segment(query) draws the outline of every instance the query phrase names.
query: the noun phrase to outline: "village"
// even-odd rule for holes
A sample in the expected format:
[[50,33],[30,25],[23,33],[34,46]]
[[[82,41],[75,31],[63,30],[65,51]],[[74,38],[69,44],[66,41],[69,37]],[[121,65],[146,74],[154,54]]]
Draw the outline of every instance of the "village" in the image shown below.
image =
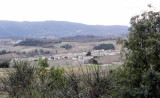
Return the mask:
[[[118,56],[120,55],[120,51],[118,50],[105,50],[101,49],[103,50],[95,50],[83,52],[77,52],[71,53],[59,54],[48,56],[44,56],[40,55],[39,57],[35,57],[23,58],[14,58],[10,61],[12,62],[17,61],[15,62],[20,61],[30,61],[28,62],[38,61],[40,59],[46,59],[49,61],[47,62],[52,62],[53,65],[53,62],[58,62],[59,60],[59,63],[57,63],[58,65],[62,63],[61,62],[67,61],[72,62],[78,61],[82,63],[82,64],[86,63],[89,59],[96,58],[100,57],[99,58],[107,57],[108,59],[112,57],[110,56]],[[117,60],[117,58],[114,60],[109,60],[110,62],[119,61],[119,59]],[[63,63],[62,65],[64,65]]]

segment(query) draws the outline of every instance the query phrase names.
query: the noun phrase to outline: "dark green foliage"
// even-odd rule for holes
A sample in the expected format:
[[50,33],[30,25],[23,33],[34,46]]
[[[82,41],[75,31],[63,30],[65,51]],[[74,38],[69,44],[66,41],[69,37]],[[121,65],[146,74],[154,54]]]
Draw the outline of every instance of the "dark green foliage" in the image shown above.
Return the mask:
[[140,87],[142,88],[144,92],[144,96],[147,98],[159,98],[160,96],[160,73],[158,73],[153,70],[149,70],[146,75],[145,79],[147,80],[143,81],[147,83],[145,83],[146,85]]
[[67,42],[99,42],[109,40],[115,40],[122,37],[122,36],[119,35],[115,36],[108,36],[110,35],[106,36],[101,36],[87,35],[76,35],[78,36],[67,37],[61,38],[62,41]]
[[159,98],[160,96],[160,74],[155,72],[154,70],[150,70],[144,75],[143,79],[143,83],[140,85],[141,86],[136,88],[128,87],[127,85],[120,89],[121,91],[121,95],[122,93],[121,97],[124,98]]
[[93,59],[89,59],[88,62],[90,64],[98,64],[98,61],[96,59],[92,58]]
[[124,86],[121,86],[124,88],[122,93],[123,97],[124,98],[158,98],[160,97],[159,92],[159,85],[160,59],[160,25],[159,27],[160,19],[160,13],[158,12],[148,11],[150,12],[145,12],[132,18],[131,19],[130,24],[131,22],[130,32],[129,36],[125,39],[121,40],[119,40],[119,43],[121,43],[123,48],[122,49],[124,55],[126,59],[124,63],[124,70],[120,73],[121,75],[120,83]]
[[11,51],[1,50],[0,51],[0,55],[7,54],[11,53]]
[[26,39],[17,44],[18,45],[31,46],[40,46],[48,44],[54,44],[52,45],[59,43],[61,43],[61,41],[50,39],[44,39],[36,38],[38,39],[33,38],[31,39]]
[[0,68],[9,68],[10,62],[10,60],[4,60],[0,61]]
[[65,84],[64,72],[63,68],[55,68],[47,69],[43,67],[44,68],[41,68],[37,69],[36,74],[37,78],[35,78],[32,82],[32,87],[30,91],[30,95],[28,95],[29,98],[31,97],[36,98],[34,97],[39,98],[47,98],[62,97],[63,91],[61,94],[61,88],[62,90]]
[[0,53],[0,55],[8,53],[5,51],[7,50],[1,50]]
[[91,51],[87,52],[86,56],[91,56],[91,52],[89,52]]
[[64,48],[67,50],[71,49],[73,46],[68,44],[66,44],[59,47]]
[[110,49],[115,50],[115,48],[113,44],[101,44],[92,48],[95,50],[102,50],[100,49],[108,50],[112,50]]

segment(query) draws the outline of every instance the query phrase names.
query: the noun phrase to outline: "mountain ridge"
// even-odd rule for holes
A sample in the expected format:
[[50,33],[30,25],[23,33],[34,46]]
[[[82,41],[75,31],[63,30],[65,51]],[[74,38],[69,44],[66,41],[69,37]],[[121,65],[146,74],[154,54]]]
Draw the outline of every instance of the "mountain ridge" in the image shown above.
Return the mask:
[[113,35],[122,34],[127,34],[128,32],[128,26],[118,25],[90,25],[79,23],[70,22],[62,21],[34,21],[36,22],[30,21],[24,21],[20,22],[16,21],[8,21],[0,20],[0,37],[16,37],[33,38],[51,37],[57,38],[74,36],[79,35],[86,35],[103,36]]

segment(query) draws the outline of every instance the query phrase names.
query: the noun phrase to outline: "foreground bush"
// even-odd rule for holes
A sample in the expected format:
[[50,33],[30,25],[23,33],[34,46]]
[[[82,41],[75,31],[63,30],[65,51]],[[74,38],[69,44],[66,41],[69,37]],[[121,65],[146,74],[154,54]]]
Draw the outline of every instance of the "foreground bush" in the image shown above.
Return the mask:
[[78,84],[82,85],[80,86],[79,87],[81,87],[79,91],[80,93],[78,94],[82,96],[78,96],[78,95],[76,96],[82,98],[84,97],[93,98],[108,97],[112,95],[112,91],[114,88],[115,78],[112,72],[113,71],[106,71],[106,69],[102,67],[98,66],[88,66],[87,65],[86,70],[82,69],[80,69],[80,71],[82,70],[82,73],[81,74],[77,74],[77,75],[76,77],[74,73],[71,74],[70,78],[75,81],[74,83],[71,83],[75,85],[74,87],[77,87],[79,86],[78,85],[76,86],[76,81],[77,80],[77,76],[81,78],[78,79],[80,79],[79,83],[77,83]]
[[71,67],[67,71],[62,68],[53,68],[49,69],[43,66],[39,67],[30,66],[30,64],[26,62],[18,62],[20,63],[16,63],[14,67],[15,71],[9,73],[7,78],[3,79],[3,89],[10,97],[23,98],[74,98],[98,98],[108,96],[108,97],[112,96],[112,93],[114,89],[115,78],[113,74],[113,71],[106,71],[105,68],[102,68],[98,66],[88,66],[84,68],[85,67],[79,67],[78,70],[79,71],[75,70]]
[[15,70],[11,72],[8,72],[8,74],[6,78],[1,79],[3,83],[3,90],[9,94],[9,96],[19,98],[23,95],[27,95],[29,93],[28,91],[34,77],[34,72],[35,68],[32,66],[28,66],[30,65],[26,62],[17,62],[19,63],[15,63],[14,68]]

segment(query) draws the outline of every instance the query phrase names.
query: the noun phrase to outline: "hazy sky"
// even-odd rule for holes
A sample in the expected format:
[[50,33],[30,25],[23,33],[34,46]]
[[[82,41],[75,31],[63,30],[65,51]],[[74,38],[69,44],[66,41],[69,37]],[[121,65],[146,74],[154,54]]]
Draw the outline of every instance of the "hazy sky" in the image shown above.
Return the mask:
[[156,7],[157,10],[160,10],[160,0],[0,0],[0,20],[4,20],[25,21],[43,21],[48,20],[67,21],[76,22],[88,24],[111,25],[129,25],[129,21],[131,17],[142,12],[147,9],[147,4],[151,4]]

